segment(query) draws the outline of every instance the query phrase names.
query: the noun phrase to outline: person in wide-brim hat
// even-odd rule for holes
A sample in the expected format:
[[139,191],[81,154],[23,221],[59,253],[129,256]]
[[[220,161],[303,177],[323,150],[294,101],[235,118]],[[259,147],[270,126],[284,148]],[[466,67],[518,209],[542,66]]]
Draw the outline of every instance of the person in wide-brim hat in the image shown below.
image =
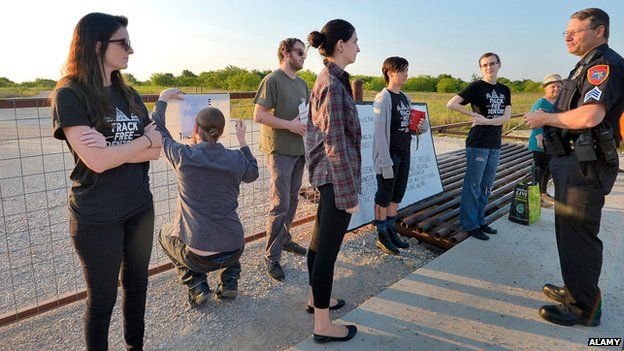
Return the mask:
[[[537,128],[532,130],[529,140],[528,148],[532,151],[534,162],[536,169],[536,180],[539,185],[541,196],[541,206],[548,209],[554,205],[554,198],[547,193],[548,182],[551,177],[549,169],[549,165],[550,159],[549,155],[545,152],[543,142],[543,132],[542,128]],[[554,104],[562,88],[562,77],[558,74],[550,74],[544,78],[541,85],[544,90],[545,94],[542,98],[538,99],[532,107],[530,112],[541,110],[548,112],[553,112],[554,108]]]

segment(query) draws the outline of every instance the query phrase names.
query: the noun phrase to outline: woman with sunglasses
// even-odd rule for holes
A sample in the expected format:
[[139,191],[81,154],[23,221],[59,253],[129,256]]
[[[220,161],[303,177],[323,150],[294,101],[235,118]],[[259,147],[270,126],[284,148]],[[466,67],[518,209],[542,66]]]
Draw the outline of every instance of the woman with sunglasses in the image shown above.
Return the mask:
[[324,63],[325,67],[318,75],[310,97],[310,116],[307,123],[306,146],[306,158],[308,163],[310,183],[321,192],[317,214],[307,258],[311,294],[308,301],[308,310],[314,312],[314,341],[320,343],[332,341],[346,341],[354,337],[358,329],[353,325],[344,326],[330,322],[329,310],[339,309],[345,304],[345,300],[331,300],[331,294],[335,262],[352,214],[359,210],[358,195],[361,191],[361,130],[356,105],[353,99],[349,80],[350,76],[344,69],[348,65],[355,62],[359,50],[355,28],[347,21],[337,19],[329,22],[322,28],[321,32],[315,31],[309,34],[308,40],[312,47],[318,48],[320,54],[325,57]]
[[128,18],[98,13],[92,13],[83,17],[75,28],[63,78],[57,83],[51,107],[54,137],[66,141],[75,161],[75,165],[70,177],[72,181],[68,202],[70,222],[70,235],[84,273],[87,290],[84,329],[87,350],[106,350],[108,346],[108,333],[112,310],[116,301],[118,281],[120,277],[123,294],[122,305],[125,343],[128,350],[143,349],[145,303],[147,286],[147,273],[153,240],[154,212],[148,177],[149,160],[159,159],[162,138],[150,122],[146,108],[137,92],[124,83],[120,70],[127,68],[129,55],[133,53],[126,28]]

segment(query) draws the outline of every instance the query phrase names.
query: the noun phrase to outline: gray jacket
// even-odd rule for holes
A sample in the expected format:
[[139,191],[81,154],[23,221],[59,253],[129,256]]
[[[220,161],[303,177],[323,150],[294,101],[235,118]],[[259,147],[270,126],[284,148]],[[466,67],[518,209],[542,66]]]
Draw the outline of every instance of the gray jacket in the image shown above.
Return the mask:
[[[385,87],[381,92],[376,95],[374,101],[375,126],[373,148],[373,164],[376,173],[382,175],[384,179],[390,179],[394,177],[392,168],[393,162],[390,156],[391,114],[392,102],[390,94]],[[430,128],[426,120],[425,124],[420,131],[420,134],[424,133]],[[407,99],[411,107],[411,101],[408,95],[403,92],[401,92]],[[418,146],[419,135],[416,135],[416,141]]]
[[244,230],[236,210],[238,206],[239,187],[241,182],[249,183],[257,179],[259,175],[257,163],[248,146],[237,150],[229,150],[219,143],[202,142],[191,146],[174,141],[165,126],[164,116],[167,104],[159,100],[155,106],[152,116],[163,138],[163,152],[176,174],[178,181],[178,192],[176,213],[172,235],[177,235],[184,243],[193,248],[205,251],[222,252],[239,250],[244,247]]

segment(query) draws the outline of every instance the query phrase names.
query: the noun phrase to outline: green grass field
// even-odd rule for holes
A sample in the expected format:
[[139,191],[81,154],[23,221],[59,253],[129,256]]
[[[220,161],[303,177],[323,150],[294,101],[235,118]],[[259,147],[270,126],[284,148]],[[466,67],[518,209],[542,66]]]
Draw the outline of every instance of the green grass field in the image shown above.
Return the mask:
[[[466,122],[468,117],[449,110],[445,106],[447,102],[454,94],[450,93],[414,92],[409,94],[413,102],[426,103],[428,108],[432,125],[439,125],[460,122]],[[528,112],[535,101],[543,95],[539,93],[516,93],[512,95],[512,114],[518,114]],[[231,118],[251,119],[253,114],[253,99],[240,99],[231,101]],[[139,92],[143,94],[156,94],[160,92],[161,87],[140,87]],[[365,91],[364,98],[365,101],[372,101],[376,93],[373,91]],[[506,128],[511,128],[522,122],[522,119],[514,119],[506,125]],[[188,93],[195,93],[194,88],[182,88],[182,90]],[[224,92],[222,91],[209,91],[212,92]],[[149,104],[148,108],[153,107]]]
[[0,87],[0,99],[4,98],[27,97],[31,97],[36,95],[43,89],[39,88],[35,88],[5,87]]
[[[432,125],[438,125],[468,121],[467,117],[455,112],[450,111],[445,107],[446,103],[454,94],[450,93],[414,92],[409,94],[413,102],[419,102],[427,104]],[[515,114],[528,112],[531,106],[543,94],[537,93],[514,93],[512,96],[512,113]],[[231,118],[251,119],[253,112],[253,99],[239,99],[231,101]],[[41,89],[35,88],[0,88],[0,98],[15,97],[27,97],[37,95]],[[140,94],[157,94],[165,88],[156,86],[137,86],[136,88]],[[206,91],[202,91],[195,87],[182,87],[181,90],[187,93],[222,93],[225,91],[212,90]],[[377,92],[367,90],[364,94],[364,101],[372,101]],[[521,119],[515,119],[506,125],[506,128],[511,128],[521,122]],[[147,104],[148,110],[152,108],[154,104]]]

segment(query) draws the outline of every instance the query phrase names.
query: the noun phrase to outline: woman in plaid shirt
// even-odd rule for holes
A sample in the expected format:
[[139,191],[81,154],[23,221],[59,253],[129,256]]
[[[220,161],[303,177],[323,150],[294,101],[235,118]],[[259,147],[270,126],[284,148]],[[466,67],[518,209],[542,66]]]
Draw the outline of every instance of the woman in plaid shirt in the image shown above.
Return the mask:
[[343,307],[346,301],[331,299],[334,267],[339,250],[350,221],[351,215],[359,210],[358,195],[361,191],[361,133],[358,115],[349,80],[349,74],[343,70],[348,65],[354,62],[359,51],[355,29],[349,22],[337,19],[327,23],[320,32],[314,31],[308,37],[309,44],[318,49],[320,54],[324,56],[325,67],[318,76],[310,97],[310,117],[307,122],[306,149],[306,157],[312,186],[319,189],[320,197],[316,220],[307,257],[311,292],[308,303],[308,312],[314,313],[314,338],[315,342],[344,341],[351,339],[357,333],[357,328],[353,325],[344,326],[330,322],[329,311]]

